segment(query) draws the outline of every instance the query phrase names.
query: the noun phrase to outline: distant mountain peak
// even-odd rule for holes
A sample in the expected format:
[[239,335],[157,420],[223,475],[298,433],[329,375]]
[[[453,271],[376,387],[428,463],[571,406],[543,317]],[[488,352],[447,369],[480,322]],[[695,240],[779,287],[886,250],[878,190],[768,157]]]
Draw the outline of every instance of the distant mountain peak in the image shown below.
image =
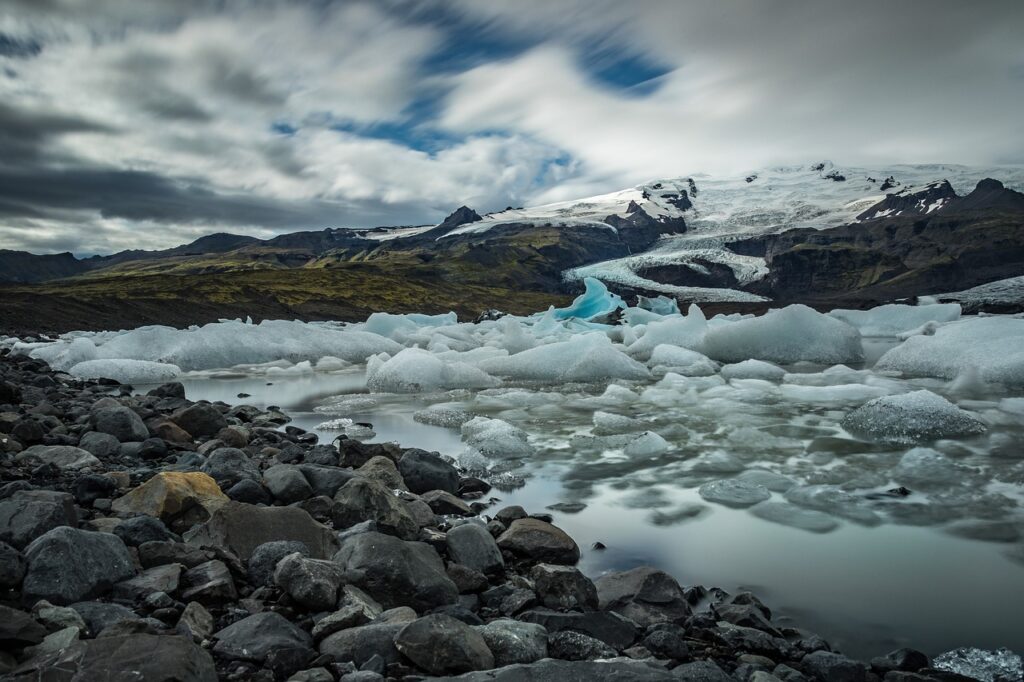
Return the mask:
[[438,227],[443,227],[452,229],[465,224],[475,222],[481,221],[482,217],[473,209],[463,205],[457,209],[443,220]]

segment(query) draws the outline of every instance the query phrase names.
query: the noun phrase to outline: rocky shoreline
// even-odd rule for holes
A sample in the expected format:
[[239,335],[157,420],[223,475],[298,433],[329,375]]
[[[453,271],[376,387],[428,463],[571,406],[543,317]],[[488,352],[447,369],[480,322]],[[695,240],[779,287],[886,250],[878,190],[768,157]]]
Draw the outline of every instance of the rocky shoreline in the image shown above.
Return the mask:
[[905,648],[866,663],[847,658],[815,634],[773,623],[771,611],[753,594],[683,586],[661,570],[643,567],[590,579],[575,568],[581,549],[545,515],[501,505],[486,481],[467,476],[435,452],[343,439],[324,445],[277,409],[188,401],[181,384],[169,383],[142,395],[116,382],[75,380],[37,360],[0,351],[0,680],[285,680],[300,682],[443,679],[478,680],[620,680],[909,682],[973,680],[945,664],[938,670],[923,653]]

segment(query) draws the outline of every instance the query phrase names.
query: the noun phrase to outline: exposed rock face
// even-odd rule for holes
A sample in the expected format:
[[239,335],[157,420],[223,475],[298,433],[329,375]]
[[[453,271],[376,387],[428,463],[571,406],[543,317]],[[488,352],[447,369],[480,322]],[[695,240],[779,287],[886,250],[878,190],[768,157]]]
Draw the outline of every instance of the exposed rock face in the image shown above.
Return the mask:
[[23,598],[28,604],[43,599],[55,604],[69,604],[103,594],[116,583],[134,576],[135,569],[126,547],[118,537],[112,534],[84,531],[68,527],[60,527],[49,531],[32,542],[25,551],[27,566],[23,589]]
[[865,301],[886,300],[965,289],[1024,273],[1024,194],[1009,190],[996,180],[983,180],[968,196],[956,197],[946,183],[928,187],[923,192],[892,195],[863,214],[864,221],[826,230],[798,229],[728,244],[737,253],[765,256],[770,269],[769,275],[751,289],[783,301],[852,299]]

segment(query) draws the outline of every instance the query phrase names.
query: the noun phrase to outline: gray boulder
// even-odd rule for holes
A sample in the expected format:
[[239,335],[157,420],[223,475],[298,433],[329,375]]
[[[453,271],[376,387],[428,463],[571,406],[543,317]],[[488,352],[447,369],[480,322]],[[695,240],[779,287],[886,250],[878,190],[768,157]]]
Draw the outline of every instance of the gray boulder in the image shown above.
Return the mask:
[[286,556],[295,553],[305,556],[309,556],[309,550],[304,543],[297,541],[271,541],[257,546],[249,558],[247,567],[249,582],[255,586],[264,586],[272,583],[277,563]]
[[421,669],[432,674],[459,673],[494,668],[494,658],[481,634],[461,621],[444,614],[433,614],[418,619],[405,626],[395,637],[395,645],[399,652]]
[[313,496],[313,489],[298,468],[292,465],[278,464],[267,469],[263,474],[263,484],[277,500],[285,504],[289,504],[301,501]]
[[209,404],[203,403],[197,403],[176,412],[170,417],[172,421],[195,438],[206,436],[214,436],[223,428],[229,426],[223,414],[216,408]]
[[94,601],[73,603],[69,606],[86,622],[89,633],[95,636],[108,627],[123,621],[137,618],[136,614],[126,607],[118,604]]
[[617,654],[616,650],[605,643],[593,637],[574,631],[567,630],[551,634],[548,638],[548,650],[551,657],[562,660],[581,661],[614,658]]
[[212,651],[223,657],[235,660],[244,660],[263,663],[272,652],[284,650],[309,651],[312,647],[312,639],[307,633],[276,612],[268,611],[252,615],[222,629],[213,635],[217,641]]
[[309,464],[302,464],[297,467],[312,488],[315,495],[321,495],[333,498],[339,489],[346,483],[358,475],[352,470],[333,466],[325,466]]
[[98,466],[102,463],[93,455],[87,451],[74,446],[60,445],[34,445],[21,452],[15,457],[15,461],[35,465],[51,464],[62,470],[75,471],[86,468]]
[[274,582],[297,603],[311,611],[323,611],[335,608],[338,602],[338,593],[344,578],[343,570],[331,561],[308,558],[297,552],[286,556],[277,563],[274,573]]
[[175,537],[160,519],[152,516],[138,516],[121,521],[112,531],[129,546],[138,546],[147,542],[154,542],[173,541]]
[[574,567],[549,564],[537,564],[531,571],[535,591],[542,605],[554,609],[596,610],[598,606],[598,592],[593,582]]
[[258,465],[243,451],[235,448],[218,448],[212,452],[200,468],[202,472],[207,474],[216,481],[221,489],[227,489],[244,479],[252,480],[257,482],[261,479]]
[[405,623],[380,623],[353,627],[335,632],[321,641],[319,647],[319,653],[330,656],[340,662],[353,662],[359,667],[377,655],[385,664],[398,663],[400,656],[394,642],[396,635],[405,627]]
[[27,604],[43,599],[55,604],[69,604],[104,594],[115,584],[134,576],[135,570],[130,554],[122,541],[113,534],[84,531],[68,527],[57,527],[36,539],[26,549],[27,570],[23,584],[23,599]]
[[458,492],[458,486],[459,478],[457,469],[438,454],[417,449],[410,449],[405,451],[398,463],[398,469],[406,485],[411,492],[418,494],[422,494],[432,490],[440,490],[454,494]]
[[548,656],[547,640],[548,636],[547,630],[541,625],[508,619],[498,619],[484,625],[475,626],[475,630],[480,633],[494,657],[494,664],[498,667],[520,663],[532,663]]
[[449,556],[452,561],[485,574],[497,572],[504,568],[504,562],[501,551],[491,534],[481,525],[470,522],[452,528],[446,535],[446,543]]
[[115,599],[126,601],[140,601],[152,593],[162,592],[168,594],[172,594],[177,591],[182,571],[182,567],[176,563],[147,569],[136,576],[113,586],[113,595]]
[[79,441],[78,447],[89,452],[98,458],[103,459],[109,458],[118,454],[120,447],[120,443],[117,438],[107,433],[96,431],[91,431],[83,434]]
[[16,549],[5,542],[0,542],[0,589],[17,587],[21,582],[24,576],[26,569],[26,563],[22,554]]
[[806,655],[801,661],[800,666],[804,671],[817,679],[826,680],[830,682],[865,682],[867,670],[864,664],[837,653],[820,650]]
[[337,611],[327,615],[317,621],[312,630],[313,638],[318,641],[338,631],[367,624],[382,614],[383,609],[374,599],[360,589],[352,585],[345,585],[342,589]]
[[657,623],[675,621],[690,615],[691,610],[677,581],[665,572],[651,567],[639,567],[628,571],[613,573],[601,577],[595,583],[598,594],[600,608],[621,614],[645,627]]
[[386,608],[406,605],[420,612],[457,601],[458,592],[454,583],[447,577],[442,560],[432,546],[419,542],[410,542],[378,532],[365,532],[346,538],[333,560],[344,569],[345,581],[362,589]]
[[77,511],[72,494],[43,490],[21,490],[0,501],[0,541],[10,544],[17,548],[22,548],[48,531],[61,526],[77,527],[78,521]]
[[[452,677],[436,677],[432,682],[550,682],[554,680],[558,682],[668,682],[672,680],[684,680],[688,682],[718,682],[718,680],[675,676],[676,669],[671,672],[653,663],[623,659],[597,662],[556,660],[548,658],[531,664],[518,664],[483,672],[474,672]],[[730,677],[726,676],[721,682],[736,682]]]
[[522,613],[518,617],[521,621],[543,625],[551,633],[569,630],[586,634],[607,644],[617,651],[625,650],[635,642],[640,631],[635,623],[615,613],[599,611],[582,613],[576,612],[558,612],[545,609],[533,609]]
[[231,501],[213,511],[209,520],[185,533],[186,542],[198,546],[216,546],[231,552],[244,562],[248,561],[256,548],[267,542],[284,540],[302,542],[308,549],[311,557],[321,559],[330,557],[338,550],[338,542],[331,529],[317,522],[304,510],[297,507],[262,507]]
[[111,435],[120,442],[136,442],[143,441],[149,438],[150,434],[142,419],[136,412],[125,406],[114,406],[94,410],[91,415],[92,428],[96,431]]
[[404,503],[379,482],[362,477],[356,477],[344,484],[336,493],[331,511],[334,525],[338,529],[347,528],[367,520],[373,520],[380,531],[408,540],[416,539],[419,532],[419,527]]
[[0,646],[4,647],[19,648],[26,646],[39,644],[47,636],[47,630],[34,619],[24,612],[0,605]]
[[534,518],[523,518],[513,521],[505,532],[498,537],[497,543],[500,548],[527,559],[540,562],[574,565],[580,560],[580,550],[574,540],[562,530],[553,525]]

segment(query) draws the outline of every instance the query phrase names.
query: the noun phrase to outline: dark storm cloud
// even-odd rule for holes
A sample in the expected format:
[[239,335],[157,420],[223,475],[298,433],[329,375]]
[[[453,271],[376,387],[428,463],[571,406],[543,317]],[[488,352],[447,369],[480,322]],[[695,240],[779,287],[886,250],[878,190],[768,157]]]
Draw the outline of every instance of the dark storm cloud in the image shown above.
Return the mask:
[[67,133],[112,132],[111,128],[106,125],[74,116],[19,107],[0,101],[0,164],[23,164],[39,160],[48,142],[54,138]]

